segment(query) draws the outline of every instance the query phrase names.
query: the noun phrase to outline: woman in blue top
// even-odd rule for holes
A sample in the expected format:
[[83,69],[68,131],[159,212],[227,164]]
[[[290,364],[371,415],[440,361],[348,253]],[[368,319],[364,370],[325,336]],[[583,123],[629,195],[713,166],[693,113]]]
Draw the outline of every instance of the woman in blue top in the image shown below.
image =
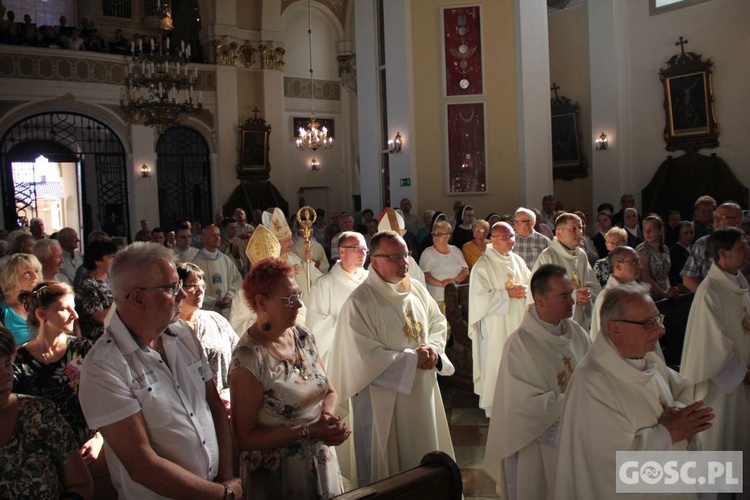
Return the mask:
[[0,287],[5,298],[0,304],[0,321],[12,333],[17,345],[24,344],[30,340],[30,332],[27,323],[27,313],[22,302],[18,298],[20,292],[32,290],[42,274],[42,266],[36,257],[31,254],[18,253],[11,256],[7,263],[0,273]]

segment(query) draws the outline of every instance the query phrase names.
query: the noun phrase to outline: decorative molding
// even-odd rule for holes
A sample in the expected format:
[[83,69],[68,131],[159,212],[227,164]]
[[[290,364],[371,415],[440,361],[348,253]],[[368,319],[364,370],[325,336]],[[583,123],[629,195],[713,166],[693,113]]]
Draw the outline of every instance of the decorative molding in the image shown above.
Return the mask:
[[235,41],[233,41],[227,37],[220,39],[214,39],[213,43],[215,60],[217,65],[222,65],[235,66],[240,55],[239,52],[239,44]]
[[268,45],[266,44],[262,44],[258,48],[261,54],[261,68],[281,71],[283,72],[285,64],[284,60],[285,50],[283,47],[279,46],[274,47],[273,44]]
[[[285,50],[282,43],[274,41],[255,41],[235,39],[227,36],[212,40],[212,44],[214,48],[214,57],[217,65],[223,65],[234,66],[241,65],[246,68],[283,71],[285,64],[284,60]],[[256,58],[256,53],[260,53],[260,59]]]
[[[284,77],[284,96],[290,98],[311,99],[310,84],[310,79],[304,78]],[[315,100],[340,101],[340,82],[327,80],[314,80],[315,92]]]
[[339,74],[341,81],[341,85],[345,88],[355,93],[357,92],[357,79],[356,54],[343,54],[336,57],[339,64]]

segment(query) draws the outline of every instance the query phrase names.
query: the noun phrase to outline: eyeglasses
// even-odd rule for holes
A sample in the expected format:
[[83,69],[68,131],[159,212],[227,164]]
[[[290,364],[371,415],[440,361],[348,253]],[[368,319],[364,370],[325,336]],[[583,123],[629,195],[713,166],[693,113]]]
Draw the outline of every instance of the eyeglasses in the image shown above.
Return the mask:
[[205,282],[201,281],[200,282],[191,284],[183,284],[182,288],[187,291],[200,289],[205,291],[206,287],[206,286]]
[[483,229],[474,229],[473,232],[480,233],[486,233],[487,231]]
[[[173,299],[177,295],[182,288],[183,283],[182,279],[176,282],[168,285],[155,286],[143,287],[136,287],[134,288],[143,291],[156,290],[162,290],[171,292]],[[130,297],[131,293],[128,293],[125,297],[126,299]]]
[[360,246],[341,246],[340,248],[352,250],[360,254],[366,254],[368,253],[368,249],[366,247]]
[[511,234],[505,233],[507,234],[497,235],[492,235],[491,238],[498,238],[504,240],[508,240],[513,239],[515,238],[515,234]]
[[393,262],[407,261],[412,254],[413,253],[409,252],[405,254],[379,254],[370,256],[373,258],[387,258]]
[[718,215],[714,215],[713,218],[716,221],[737,220],[742,218],[742,216],[730,216]]
[[527,219],[523,220],[515,219],[515,222],[521,224],[532,223],[534,222],[530,219]]
[[283,296],[279,296],[267,294],[268,297],[277,298],[284,300],[287,303],[285,304],[288,308],[292,308],[303,305],[302,292],[297,292],[287,297]]
[[623,263],[630,264],[635,266],[639,266],[642,264],[641,263],[640,259],[633,259],[631,260],[626,260],[616,261],[619,263]]
[[649,330],[656,328],[664,327],[664,322],[665,314],[658,314],[657,316],[651,319],[643,321],[637,321],[621,319],[615,319],[614,321],[627,323],[641,326]]
[[435,237],[446,236],[450,236],[451,233],[447,232],[443,232],[439,233],[432,233],[432,236]]

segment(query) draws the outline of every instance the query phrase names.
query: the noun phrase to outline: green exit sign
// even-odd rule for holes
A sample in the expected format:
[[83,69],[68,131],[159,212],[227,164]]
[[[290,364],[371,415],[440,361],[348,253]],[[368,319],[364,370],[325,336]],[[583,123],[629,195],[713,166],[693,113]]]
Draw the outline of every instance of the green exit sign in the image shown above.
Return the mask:
[[409,178],[401,178],[400,181],[400,185],[401,187],[410,186],[411,184],[411,179]]

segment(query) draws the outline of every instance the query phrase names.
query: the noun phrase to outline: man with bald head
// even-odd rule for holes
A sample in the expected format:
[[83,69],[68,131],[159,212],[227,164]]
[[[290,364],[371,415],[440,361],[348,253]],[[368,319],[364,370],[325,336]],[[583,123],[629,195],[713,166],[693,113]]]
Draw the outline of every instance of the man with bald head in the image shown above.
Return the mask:
[[[705,236],[696,240],[691,247],[690,255],[680,274],[683,278],[683,285],[692,292],[696,292],[699,285],[707,275],[711,266],[712,262],[706,252],[708,236]],[[740,206],[733,202],[726,202],[721,205],[714,211],[713,220],[714,230],[729,227],[741,228],[743,220],[742,210]],[[750,267],[746,262],[741,269],[742,273],[746,278],[750,277]]]
[[592,316],[590,332],[592,340],[595,340],[599,334],[600,326],[600,313],[602,304],[606,295],[612,290],[624,284],[630,283],[640,279],[642,270],[641,262],[637,253],[634,249],[628,246],[620,246],[611,250],[607,258],[611,271],[607,284],[597,298]]
[[327,365],[332,341],[341,307],[349,296],[366,278],[368,273],[363,267],[368,254],[368,250],[363,235],[357,232],[348,231],[341,233],[338,243],[340,259],[331,269],[328,273],[318,278],[312,286],[310,294],[305,326],[313,332],[321,359]]
[[589,263],[585,251],[580,246],[582,235],[582,221],[576,214],[564,213],[556,219],[555,237],[551,245],[541,253],[534,266],[532,273],[542,265],[547,264],[555,264],[565,268],[575,290],[575,304],[573,320],[586,330],[590,329],[591,323],[592,306],[602,288]]
[[176,270],[171,251],[165,247],[149,243],[135,243],[118,253],[111,266],[109,278],[117,309],[110,324],[86,357],[79,388],[79,399],[89,427],[99,429],[104,438],[110,475],[120,498],[233,498],[242,496],[242,481],[232,476],[232,443],[226,412],[213,381],[213,375],[197,339],[184,322],[175,323],[179,316],[182,301],[186,296]]
[[202,243],[203,247],[195,256],[192,262],[197,265],[203,270],[206,287],[203,309],[213,310],[228,318],[232,302],[242,283],[242,277],[233,259],[220,251],[221,236],[218,227],[211,224],[204,227],[202,231]]
[[469,285],[469,336],[472,342],[474,392],[479,396],[479,407],[484,409],[487,417],[492,417],[492,407],[501,355],[506,341],[512,332],[516,330],[522,321],[526,303],[527,287],[531,278],[531,274],[524,260],[513,252],[515,244],[515,232],[511,225],[505,222],[497,222],[491,228],[490,240],[491,244],[471,270]]

